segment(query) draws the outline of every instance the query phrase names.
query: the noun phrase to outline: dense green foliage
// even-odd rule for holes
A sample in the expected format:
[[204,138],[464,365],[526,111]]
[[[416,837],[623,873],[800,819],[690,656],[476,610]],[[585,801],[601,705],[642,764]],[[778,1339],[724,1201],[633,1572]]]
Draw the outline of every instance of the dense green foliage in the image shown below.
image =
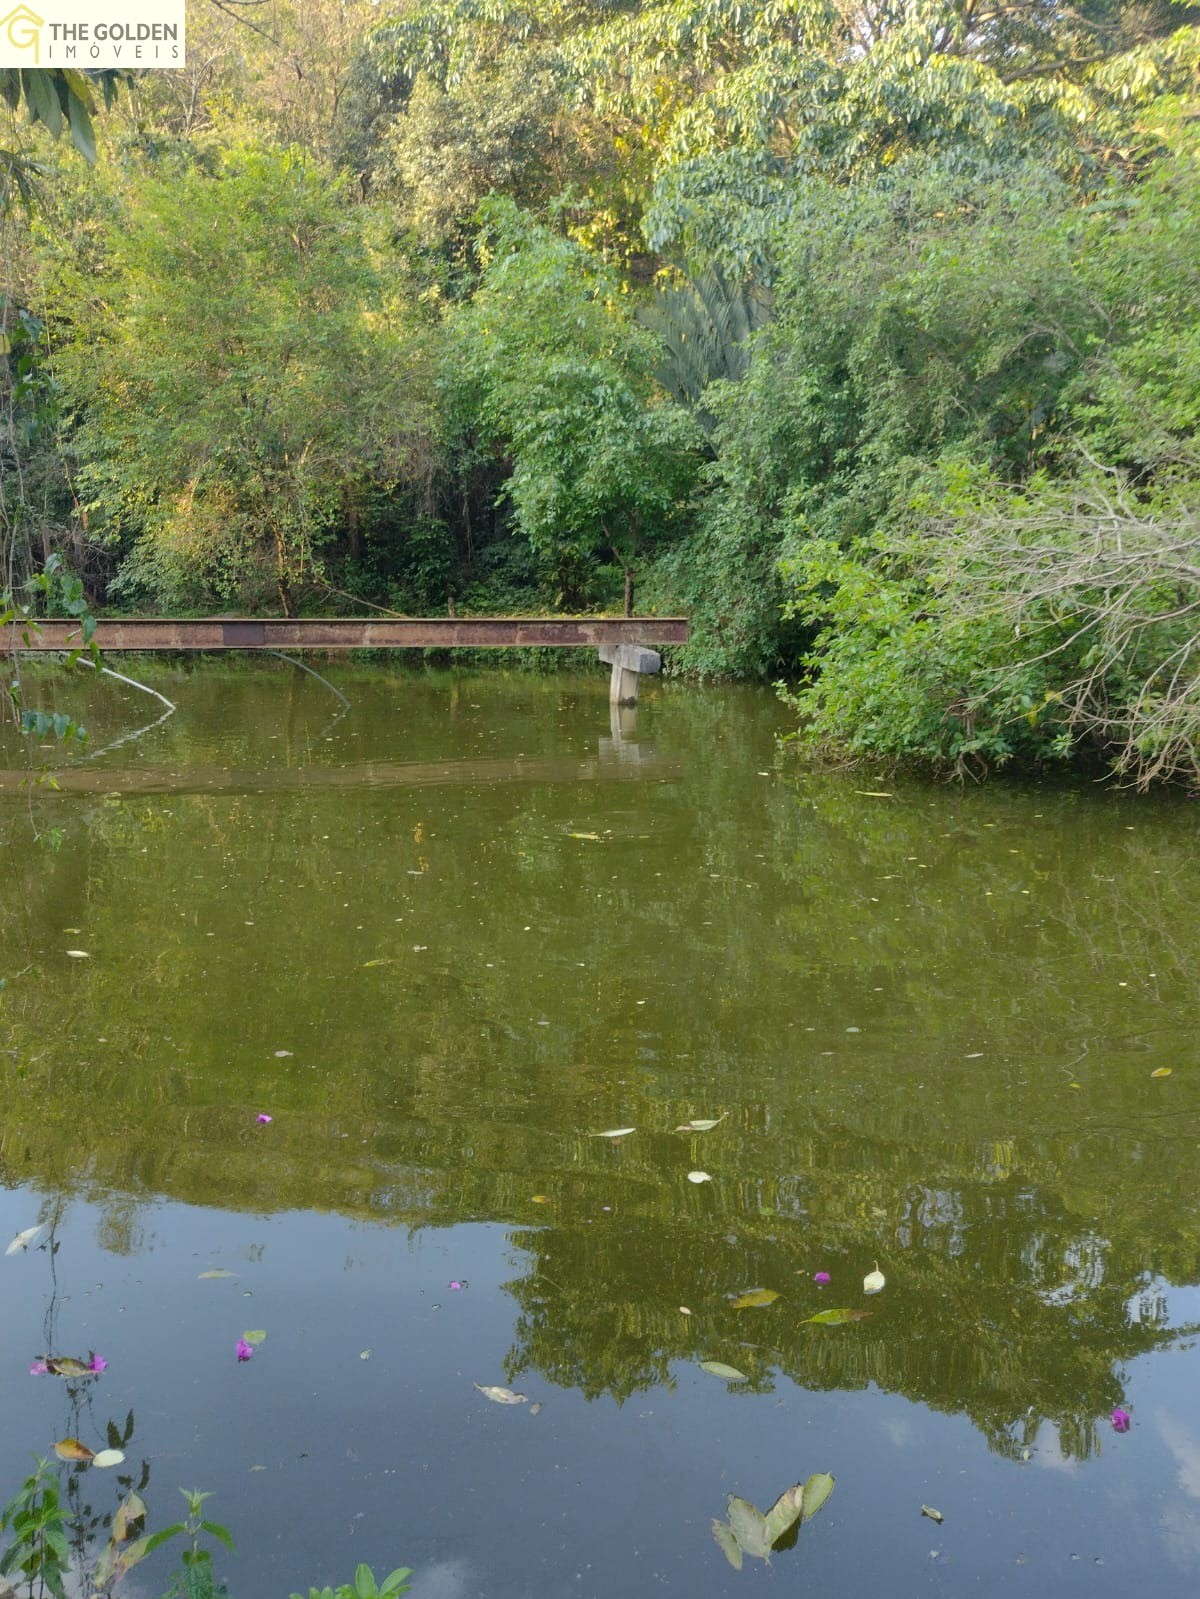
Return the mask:
[[[686,608],[696,623],[681,669],[797,681],[804,735],[825,748],[924,759],[958,770],[1095,755],[1134,777],[1197,776],[1190,717],[1200,698],[1188,637],[1200,336],[1195,99],[1200,62],[1200,7],[1163,0],[1086,0],[1078,6],[971,0],[426,0],[395,7],[296,0],[256,30],[213,8],[190,21],[189,67],[130,81],[104,120],[104,159],[84,170],[55,132],[83,133],[86,83],[0,85],[38,124],[8,155],[10,172],[41,172],[35,212],[6,209],[0,514],[10,586],[59,549],[96,600],[128,606],[313,608],[358,599],[406,611],[648,605]],[[1119,572],[1095,553],[1108,537],[1143,554]],[[1057,586],[1029,584],[1031,549],[1055,567]],[[1109,628],[1113,583],[1125,598],[1125,630]]]

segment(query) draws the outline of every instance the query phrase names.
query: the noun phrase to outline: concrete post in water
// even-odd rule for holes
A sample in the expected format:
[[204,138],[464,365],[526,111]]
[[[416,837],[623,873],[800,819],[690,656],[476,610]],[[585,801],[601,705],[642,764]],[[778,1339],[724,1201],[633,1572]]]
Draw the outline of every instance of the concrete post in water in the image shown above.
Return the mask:
[[657,652],[636,644],[604,644],[599,647],[599,661],[611,665],[610,703],[617,705],[637,705],[639,678],[641,674],[658,674],[661,670],[661,657]]

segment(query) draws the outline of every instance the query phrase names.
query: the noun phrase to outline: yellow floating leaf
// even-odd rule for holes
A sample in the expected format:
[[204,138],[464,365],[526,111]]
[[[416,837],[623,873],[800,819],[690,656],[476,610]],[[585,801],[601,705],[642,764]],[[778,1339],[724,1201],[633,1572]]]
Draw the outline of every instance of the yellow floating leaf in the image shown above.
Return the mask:
[[136,1492],[130,1492],[122,1502],[114,1516],[112,1527],[112,1540],[116,1543],[126,1542],[130,1536],[132,1528],[139,1522],[144,1520],[146,1513],[145,1503]]
[[1164,1078],[1172,1075],[1172,1068],[1166,1067],[1161,1067],[1156,1069],[1150,1074],[1152,1078]]
[[741,1294],[730,1300],[730,1307],[736,1310],[765,1307],[775,1302],[780,1296],[778,1292],[770,1289],[757,1289]]
[[66,1438],[55,1442],[54,1447],[55,1452],[61,1459],[73,1462],[90,1463],[94,1458],[92,1450],[75,1438]]
[[66,1378],[91,1376],[97,1374],[93,1367],[74,1357],[55,1357],[47,1356],[45,1362],[50,1373],[54,1375]]

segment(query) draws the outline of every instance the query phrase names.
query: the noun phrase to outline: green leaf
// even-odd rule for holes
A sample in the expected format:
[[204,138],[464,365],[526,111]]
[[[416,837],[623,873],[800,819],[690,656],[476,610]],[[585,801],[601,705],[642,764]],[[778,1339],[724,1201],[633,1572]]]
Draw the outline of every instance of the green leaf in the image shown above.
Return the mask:
[[150,1535],[146,1538],[138,1541],[138,1545],[145,1545],[140,1550],[139,1559],[149,1554],[172,1538],[187,1532],[186,1524],[171,1524]]
[[39,70],[23,71],[23,81],[28,105],[33,119],[41,120],[56,138],[62,129],[62,109],[53,85],[52,74]]
[[742,1570],[743,1560],[742,1550],[729,1525],[725,1522],[714,1519],[712,1523],[712,1535],[735,1570]]
[[766,1520],[758,1510],[746,1500],[731,1494],[728,1501],[728,1521],[734,1537],[745,1552],[759,1558],[768,1559],[773,1541]]
[[803,1485],[797,1484],[784,1492],[766,1514],[765,1521],[770,1542],[773,1547],[790,1529],[802,1515]]
[[267,1338],[267,1331],[260,1329],[243,1331],[242,1337],[246,1342],[252,1345],[257,1345],[262,1343]]
[[805,1520],[811,1519],[823,1506],[834,1489],[835,1481],[832,1475],[825,1473],[818,1473],[811,1476],[804,1484],[802,1511]]
[[732,1381],[748,1381],[747,1375],[738,1369],[719,1361],[705,1361],[700,1363],[700,1369],[713,1375]]
[[860,1321],[869,1318],[873,1313],[855,1309],[845,1308],[836,1308],[820,1312],[808,1318],[804,1318],[801,1324],[836,1325]]
[[201,1529],[216,1539],[232,1552],[236,1549],[231,1532],[224,1525],[202,1519],[200,1523]]
[[89,164],[95,164],[97,154],[94,130],[87,107],[72,87],[68,89],[67,108],[72,140],[75,147]]

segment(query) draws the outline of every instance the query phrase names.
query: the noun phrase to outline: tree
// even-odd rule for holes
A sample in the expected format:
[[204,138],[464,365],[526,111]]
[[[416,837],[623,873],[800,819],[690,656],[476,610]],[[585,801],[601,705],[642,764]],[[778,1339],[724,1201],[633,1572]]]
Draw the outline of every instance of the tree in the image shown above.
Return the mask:
[[468,375],[471,401],[512,465],[505,489],[520,529],[537,551],[547,556],[570,546],[610,550],[623,567],[626,613],[632,610],[635,567],[647,549],[676,529],[687,512],[704,437],[689,413],[657,391],[652,377],[657,344],[623,308],[616,281],[585,250],[534,222],[509,203],[489,207],[481,287],[472,305],[455,322],[455,351]]
[[392,481],[415,476],[428,425],[420,341],[385,294],[365,238],[366,213],[348,209],[338,186],[297,155],[242,149],[229,152],[215,178],[193,168],[173,181],[147,180],[135,186],[126,214],[107,236],[108,253],[98,280],[66,269],[59,279],[66,318],[56,367],[77,420],[82,488],[90,495],[93,523],[128,551],[119,587],[167,603],[258,596],[270,579],[285,614],[293,611],[293,585],[313,569],[322,544],[342,514],[346,494],[364,477]]

